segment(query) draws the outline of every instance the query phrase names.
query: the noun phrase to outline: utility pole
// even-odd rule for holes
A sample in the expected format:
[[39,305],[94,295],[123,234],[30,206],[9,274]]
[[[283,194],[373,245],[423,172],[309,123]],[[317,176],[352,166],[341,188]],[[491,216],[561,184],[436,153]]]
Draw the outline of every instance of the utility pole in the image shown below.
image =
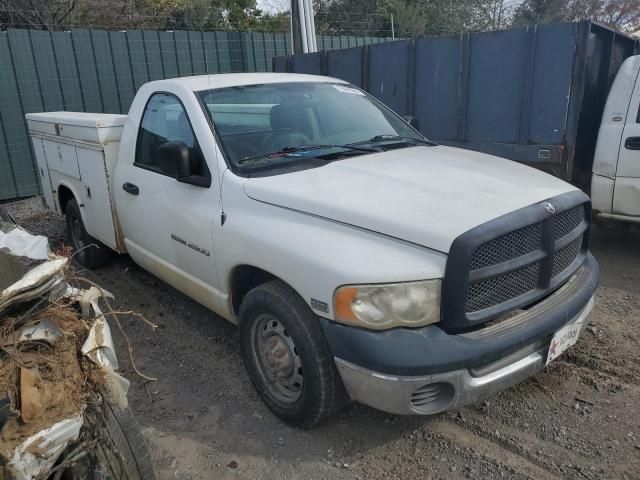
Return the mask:
[[296,54],[300,53],[317,52],[317,47],[314,16],[311,0],[291,0],[291,29],[293,53]]
[[291,30],[292,48],[294,54],[303,52],[302,31],[301,33],[302,26],[300,21],[300,17],[299,6],[298,0],[291,0]]

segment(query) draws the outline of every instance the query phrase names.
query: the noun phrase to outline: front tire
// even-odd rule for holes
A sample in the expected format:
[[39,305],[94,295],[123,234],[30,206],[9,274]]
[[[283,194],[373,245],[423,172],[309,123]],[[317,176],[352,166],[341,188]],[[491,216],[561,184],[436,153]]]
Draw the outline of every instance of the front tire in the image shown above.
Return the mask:
[[273,413],[289,423],[306,428],[312,427],[327,419],[343,406],[348,399],[316,317],[301,297],[281,280],[274,280],[252,289],[243,300],[240,310],[240,339],[243,359],[252,382],[258,393]]
[[112,251],[98,240],[88,234],[84,225],[81,214],[79,205],[75,199],[70,199],[65,208],[65,214],[68,236],[74,249],[74,257],[79,263],[88,268],[93,269],[106,265],[112,257]]

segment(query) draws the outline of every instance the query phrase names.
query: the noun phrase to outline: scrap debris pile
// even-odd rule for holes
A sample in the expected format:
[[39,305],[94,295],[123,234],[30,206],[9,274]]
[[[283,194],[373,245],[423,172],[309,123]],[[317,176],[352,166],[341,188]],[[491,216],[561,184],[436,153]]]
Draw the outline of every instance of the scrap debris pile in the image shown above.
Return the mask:
[[68,259],[50,253],[46,237],[32,235],[11,223],[2,222],[0,217],[0,477],[18,480],[60,478],[83,456],[89,456],[99,441],[99,429],[103,399],[122,408],[126,407],[127,380],[116,372],[118,366],[110,330],[99,305],[109,294],[98,287],[69,276]]

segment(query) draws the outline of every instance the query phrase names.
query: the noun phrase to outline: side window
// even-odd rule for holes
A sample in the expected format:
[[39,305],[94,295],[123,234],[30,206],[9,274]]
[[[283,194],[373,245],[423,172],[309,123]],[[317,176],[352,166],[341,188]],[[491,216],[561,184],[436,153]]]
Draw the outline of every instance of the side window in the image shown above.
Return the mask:
[[190,156],[194,161],[196,167],[195,176],[210,177],[207,167],[184,108],[178,98],[170,94],[164,93],[156,93],[149,100],[143,114],[136,145],[135,165],[167,175],[176,177],[175,165],[163,165],[158,150],[166,142],[176,141],[182,142],[188,147]]

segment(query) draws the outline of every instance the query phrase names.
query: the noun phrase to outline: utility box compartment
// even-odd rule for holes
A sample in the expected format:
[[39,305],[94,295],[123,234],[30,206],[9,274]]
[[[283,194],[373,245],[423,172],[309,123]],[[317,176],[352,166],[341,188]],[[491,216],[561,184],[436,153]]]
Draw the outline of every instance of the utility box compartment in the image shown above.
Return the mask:
[[[100,114],[73,112],[50,112],[48,113],[31,113],[26,115],[30,136],[32,141],[45,200],[48,206],[62,214],[67,200],[73,195],[79,205],[86,228],[95,238],[116,251],[123,251],[118,230],[118,223],[112,197],[112,177],[117,159],[120,139],[127,115]],[[52,185],[60,185],[57,190],[53,190]]]

